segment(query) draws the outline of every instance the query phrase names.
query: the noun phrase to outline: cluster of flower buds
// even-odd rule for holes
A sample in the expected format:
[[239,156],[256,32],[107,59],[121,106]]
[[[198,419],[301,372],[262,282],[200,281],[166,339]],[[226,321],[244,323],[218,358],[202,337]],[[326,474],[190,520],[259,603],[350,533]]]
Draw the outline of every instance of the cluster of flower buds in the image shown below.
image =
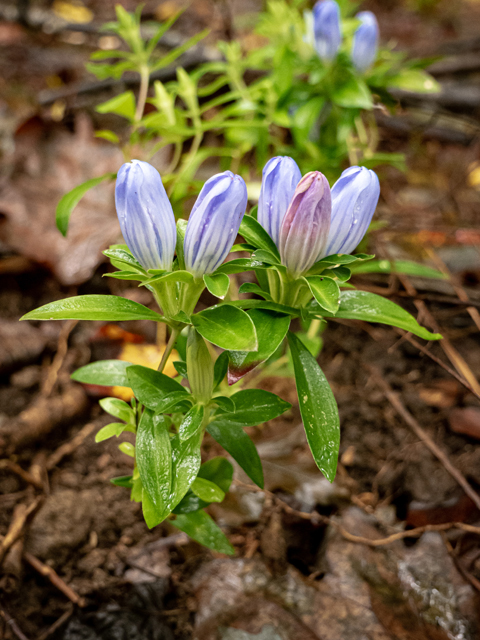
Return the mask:
[[[331,190],[324,175],[317,171],[308,173],[295,185],[300,172],[295,162],[290,157],[277,157],[270,160],[263,170],[261,195],[259,200],[258,221],[270,235],[278,248],[283,263],[291,277],[297,278],[306,273],[314,263],[324,257],[338,253],[349,254],[354,250],[366,233],[378,201],[380,190],[378,178],[374,172],[363,167],[352,167],[344,171]],[[277,229],[278,233],[271,232]]]
[[[145,269],[172,269],[176,243],[176,226],[173,211],[158,171],[147,162],[134,160],[123,165],[118,173],[115,196],[117,213],[125,241],[134,256]],[[247,205],[247,193],[245,180],[229,171],[212,176],[204,185],[191,212],[185,233],[184,244],[185,268],[197,279],[214,271],[223,261],[228,254],[234,242]]]
[[[342,42],[340,12],[338,3],[334,0],[318,0],[313,9],[313,31],[315,48],[320,59],[328,63],[334,60],[340,48]],[[363,73],[373,64],[377,55],[379,32],[377,19],[371,11],[362,11],[355,16],[361,22],[354,33],[351,54],[351,58],[354,66],[358,72]]]

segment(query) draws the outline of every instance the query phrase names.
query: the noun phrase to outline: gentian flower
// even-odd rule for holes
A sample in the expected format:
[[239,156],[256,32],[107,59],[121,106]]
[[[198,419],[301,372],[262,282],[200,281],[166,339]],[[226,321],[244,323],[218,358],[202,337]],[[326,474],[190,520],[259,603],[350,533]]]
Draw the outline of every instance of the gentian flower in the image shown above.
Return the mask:
[[159,173],[153,166],[146,162],[134,160],[132,162],[123,164],[117,175],[115,194],[115,201],[118,218],[124,239],[130,250],[139,263],[146,269],[160,269],[171,270],[174,255],[176,239],[176,230],[174,214]]
[[320,0],[314,5],[313,12],[313,19],[315,48],[320,59],[326,62],[331,62],[336,56],[340,47],[341,42],[340,13],[338,4],[333,0]]
[[316,261],[318,257],[325,249],[329,232],[332,202],[329,184],[324,175],[316,171],[306,174],[300,181],[297,186],[280,228],[279,241],[279,250],[282,262],[291,276],[297,278],[307,271]]
[[377,53],[379,34],[378,22],[374,14],[369,11],[364,11],[357,14],[356,17],[361,22],[354,34],[351,57],[354,65],[358,72],[364,73],[376,59]]
[[268,233],[278,247],[280,227],[296,188],[302,176],[299,168],[292,158],[278,156],[268,161],[262,172],[262,184],[258,206],[258,221]]
[[241,221],[245,212],[248,198],[245,182],[241,177],[229,171],[225,171],[210,178],[204,185],[190,214],[185,235],[184,247],[185,268],[197,278],[213,272],[223,261],[232,247],[238,232]]
[[378,177],[374,172],[364,167],[351,167],[344,171],[331,190],[332,200],[332,210],[330,228],[327,243],[324,250],[320,251],[317,259],[330,255],[339,253],[346,254],[351,254],[363,238],[369,226],[379,199],[380,189]]

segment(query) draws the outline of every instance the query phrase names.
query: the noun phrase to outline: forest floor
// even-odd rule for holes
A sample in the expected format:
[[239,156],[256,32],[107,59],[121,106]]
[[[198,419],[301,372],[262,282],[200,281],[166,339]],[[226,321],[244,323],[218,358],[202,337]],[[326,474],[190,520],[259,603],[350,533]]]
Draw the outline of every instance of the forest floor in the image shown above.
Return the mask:
[[[446,54],[436,65],[436,75],[446,88],[442,98],[426,103],[407,99],[399,116],[382,122],[383,149],[407,153],[407,173],[384,169],[377,219],[383,222],[369,237],[369,247],[379,258],[408,258],[427,262],[448,274],[445,281],[407,276],[356,275],[355,286],[389,296],[445,338],[428,344],[385,326],[349,321],[330,322],[321,336],[323,343],[319,361],[333,388],[340,410],[342,437],[338,476],[332,486],[315,467],[303,434],[293,377],[252,373],[246,382],[273,391],[294,405],[289,413],[260,427],[248,428],[264,464],[266,491],[253,487],[238,468],[227,500],[208,509],[236,549],[232,558],[204,549],[166,522],[150,531],[144,523],[140,506],[108,479],[129,473],[131,461],[112,439],[95,445],[94,433],[109,421],[98,406],[99,389],[70,382],[70,372],[92,360],[120,357],[156,358],[154,329],[146,321],[119,323],[18,323],[20,315],[60,297],[88,293],[116,293],[153,306],[149,292],[103,276],[108,270],[99,251],[119,238],[110,186],[97,188],[76,210],[66,240],[55,230],[54,207],[65,191],[94,175],[116,169],[123,159],[109,145],[93,138],[93,128],[101,125],[93,106],[106,98],[105,91],[78,93],[79,84],[93,82],[82,67],[99,42],[99,32],[47,27],[52,16],[50,3],[32,3],[41,23],[34,30],[0,13],[0,445],[3,455],[0,464],[0,636],[8,640],[160,640],[198,638],[202,640],[473,640],[480,637],[480,130],[478,3],[423,3],[412,3],[369,4],[379,15],[382,33],[416,55]],[[177,25],[180,35],[190,35],[207,25],[212,27],[211,41],[233,35],[236,22],[244,38],[249,22],[241,13],[258,7],[202,0],[186,11]],[[96,25],[112,17],[113,2],[88,2]],[[162,19],[180,4],[147,2],[145,11]],[[208,436],[203,451],[204,460],[223,452]]]

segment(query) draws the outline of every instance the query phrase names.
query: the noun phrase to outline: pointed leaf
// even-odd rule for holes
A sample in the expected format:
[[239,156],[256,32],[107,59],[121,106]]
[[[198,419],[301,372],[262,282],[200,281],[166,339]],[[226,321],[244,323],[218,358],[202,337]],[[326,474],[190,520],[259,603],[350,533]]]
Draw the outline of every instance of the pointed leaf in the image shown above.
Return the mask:
[[60,300],[47,304],[24,315],[20,320],[58,320],[65,319],[88,320],[119,321],[146,319],[157,321],[165,321],[161,315],[134,301],[122,297],[110,295],[84,295]]
[[308,285],[311,292],[320,306],[334,314],[338,310],[340,302],[340,290],[336,281],[328,277],[317,275],[319,276],[308,276],[304,278]]
[[277,247],[272,239],[261,225],[257,221],[257,220],[250,215],[245,215],[242,220],[239,230],[239,234],[245,239],[247,243],[252,245],[258,249],[262,249],[270,253],[279,260],[280,256]]
[[132,389],[137,399],[148,408],[154,411],[161,410],[165,398],[176,392],[183,394],[188,397],[188,391],[179,383],[166,375],[152,369],[138,365],[134,365],[127,368],[127,374],[129,385]]
[[95,442],[98,443],[110,438],[114,436],[118,437],[120,435],[126,430],[128,425],[124,423],[112,423],[105,426],[98,431],[95,437]]
[[193,482],[191,486],[192,492],[205,502],[222,502],[225,497],[225,492],[217,485],[211,481],[197,476],[197,477]]
[[239,465],[252,480],[256,484],[263,489],[264,483],[262,465],[256,448],[254,444],[247,434],[239,427],[232,427],[231,423],[223,423],[221,418],[219,417],[206,428],[210,434],[236,461]]
[[203,275],[203,279],[207,288],[211,294],[219,298],[223,299],[227,293],[230,285],[230,281],[227,274],[222,273],[207,275]]
[[332,391],[324,374],[315,359],[304,345],[293,333],[289,332],[288,337],[291,350],[300,409],[308,443],[315,461],[318,467],[329,481],[333,482],[336,471],[340,440],[340,425],[337,405]]
[[219,527],[215,523],[203,510],[190,513],[179,515],[170,523],[188,535],[193,539],[203,545],[218,552],[230,555],[234,555],[234,549]]
[[268,311],[258,309],[254,309],[247,312],[255,326],[258,342],[258,349],[252,352],[240,351],[228,351],[230,361],[228,373],[228,383],[231,385],[237,382],[244,376],[270,357],[278,348],[284,339],[289,327],[291,320],[290,316]]
[[106,386],[122,386],[129,387],[129,383],[126,371],[127,367],[132,366],[132,363],[120,360],[106,360],[91,363],[80,368],[71,374],[71,378],[76,381],[87,384]]
[[205,412],[205,409],[203,405],[194,405],[185,415],[179,427],[179,436],[181,440],[186,440],[195,435],[200,428],[202,424]]
[[56,209],[56,224],[59,231],[65,236],[68,229],[68,225],[71,213],[78,203],[87,192],[89,190],[104,181],[109,180],[114,180],[116,177],[116,173],[108,173],[89,180],[79,185],[64,195],[59,202]]
[[224,349],[237,349],[247,351],[252,351],[257,349],[257,338],[254,325],[247,313],[236,307],[229,305],[219,305],[205,310],[192,316],[192,323],[203,337],[214,344]]

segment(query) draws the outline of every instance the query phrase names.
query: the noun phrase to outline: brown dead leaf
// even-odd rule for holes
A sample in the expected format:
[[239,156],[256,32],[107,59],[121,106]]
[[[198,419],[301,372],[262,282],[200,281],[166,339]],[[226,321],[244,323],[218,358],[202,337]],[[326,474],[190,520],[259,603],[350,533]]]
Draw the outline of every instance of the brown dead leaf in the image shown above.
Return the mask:
[[451,430],[456,433],[463,434],[476,439],[480,439],[480,408],[476,407],[467,407],[463,408],[457,408],[452,410],[449,414],[448,419]]
[[102,259],[101,251],[121,237],[114,207],[113,184],[101,184],[88,192],[73,212],[67,237],[63,237],[55,227],[55,211],[57,203],[64,194],[76,186],[93,177],[118,170],[123,162],[122,153],[113,146],[94,138],[92,125],[86,114],[79,114],[75,123],[75,131],[71,134],[62,124],[46,123],[37,118],[30,120],[18,130],[15,139],[14,168],[0,195],[0,212],[5,216],[0,226],[0,239],[16,252],[50,268],[62,283],[66,285],[82,283],[89,278]]

